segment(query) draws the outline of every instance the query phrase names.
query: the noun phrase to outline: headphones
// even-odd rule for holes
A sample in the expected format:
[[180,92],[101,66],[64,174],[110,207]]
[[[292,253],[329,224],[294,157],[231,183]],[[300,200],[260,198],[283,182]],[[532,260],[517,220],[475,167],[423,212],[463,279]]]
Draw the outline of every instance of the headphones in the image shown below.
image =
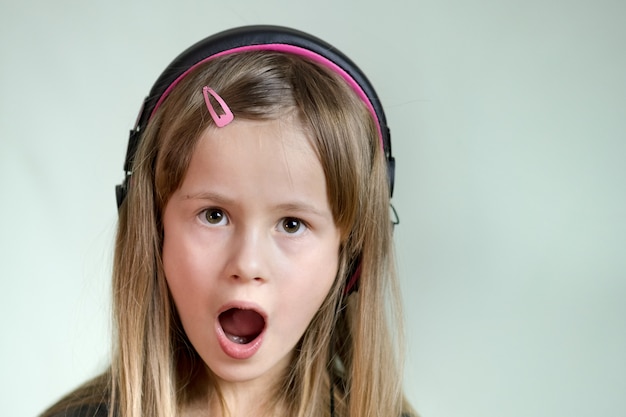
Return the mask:
[[[145,99],[139,113],[135,126],[130,133],[124,166],[125,176],[123,183],[116,186],[117,209],[121,207],[129,188],[134,159],[144,131],[152,116],[169,94],[184,77],[197,67],[215,58],[240,52],[253,51],[275,51],[299,56],[309,59],[339,75],[363,101],[376,121],[381,144],[386,160],[390,193],[393,194],[395,170],[395,161],[391,151],[390,133],[381,103],[373,87],[365,75],[348,57],[331,45],[320,39],[306,33],[285,27],[264,25],[254,25],[230,29],[210,36],[191,46],[174,59],[158,78]],[[358,272],[349,279],[348,289],[352,289],[357,284]]]

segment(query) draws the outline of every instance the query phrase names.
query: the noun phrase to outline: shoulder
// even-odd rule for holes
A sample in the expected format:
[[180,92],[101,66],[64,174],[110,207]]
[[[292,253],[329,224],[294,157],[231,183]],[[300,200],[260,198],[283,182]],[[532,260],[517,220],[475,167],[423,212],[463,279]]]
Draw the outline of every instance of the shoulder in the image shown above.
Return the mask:
[[73,391],[67,394],[42,413],[39,417],[108,417],[110,400],[110,373],[107,371],[102,374],[85,383]]
[[91,405],[80,405],[69,407],[64,410],[60,410],[49,416],[52,417],[108,417],[108,406],[105,404],[95,404]]

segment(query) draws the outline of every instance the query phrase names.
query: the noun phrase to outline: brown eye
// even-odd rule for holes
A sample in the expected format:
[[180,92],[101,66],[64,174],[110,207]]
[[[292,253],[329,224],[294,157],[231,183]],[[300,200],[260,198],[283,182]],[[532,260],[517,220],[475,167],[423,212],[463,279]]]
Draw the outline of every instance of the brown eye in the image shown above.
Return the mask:
[[300,220],[295,218],[285,218],[282,222],[282,227],[285,232],[291,234],[297,233],[301,228],[302,224]]
[[223,223],[226,219],[226,217],[222,210],[218,209],[208,209],[204,211],[204,219],[205,219],[207,223],[214,225],[218,225]]

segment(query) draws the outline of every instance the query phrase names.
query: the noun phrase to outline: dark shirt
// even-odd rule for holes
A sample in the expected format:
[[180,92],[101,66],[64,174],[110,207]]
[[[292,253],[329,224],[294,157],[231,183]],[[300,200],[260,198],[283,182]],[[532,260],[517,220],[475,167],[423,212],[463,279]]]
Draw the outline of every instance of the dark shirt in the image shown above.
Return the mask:
[[[108,417],[108,408],[106,404],[102,404],[100,405],[85,405],[72,408],[54,415],[52,417]],[[408,414],[402,414],[402,417],[413,417]]]

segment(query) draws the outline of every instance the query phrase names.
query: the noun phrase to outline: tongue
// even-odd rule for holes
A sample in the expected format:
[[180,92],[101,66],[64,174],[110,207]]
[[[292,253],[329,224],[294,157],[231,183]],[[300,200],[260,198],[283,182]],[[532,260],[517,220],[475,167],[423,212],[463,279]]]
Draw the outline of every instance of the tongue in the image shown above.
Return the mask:
[[265,323],[263,317],[253,310],[245,310],[233,308],[233,309],[228,310],[220,315],[220,323],[225,334],[231,341],[240,344],[247,344],[256,338],[263,330]]

